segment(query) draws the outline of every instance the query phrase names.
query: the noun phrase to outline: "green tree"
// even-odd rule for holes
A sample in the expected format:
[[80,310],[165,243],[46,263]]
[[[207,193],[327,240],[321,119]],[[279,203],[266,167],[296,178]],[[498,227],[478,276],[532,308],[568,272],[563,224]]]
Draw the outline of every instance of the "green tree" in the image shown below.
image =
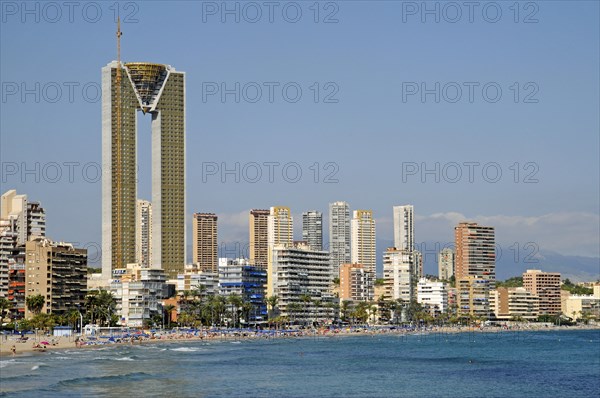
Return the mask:
[[562,287],[561,285],[561,290],[565,290],[570,292],[571,294],[576,295],[592,295],[593,293],[593,289],[580,285],[573,284],[568,278],[563,281]]
[[0,297],[0,324],[4,318],[8,313],[8,312],[12,307],[13,305],[11,301],[4,297]]
[[45,299],[43,295],[37,294],[37,295],[26,296],[26,305],[29,311],[31,312],[35,315],[39,314],[43,308],[45,304]]
[[507,279],[504,281],[497,281],[496,283],[496,287],[522,287],[523,285],[523,280],[522,276],[516,276]]

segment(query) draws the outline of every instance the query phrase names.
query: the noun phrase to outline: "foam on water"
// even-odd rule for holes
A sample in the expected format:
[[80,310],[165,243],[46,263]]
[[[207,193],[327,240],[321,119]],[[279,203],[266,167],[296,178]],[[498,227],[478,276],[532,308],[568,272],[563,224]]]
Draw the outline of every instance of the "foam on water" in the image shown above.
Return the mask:
[[192,347],[179,347],[177,348],[170,349],[172,350],[170,351],[187,352],[195,352],[201,350],[200,348]]
[[12,359],[8,360],[0,360],[0,368],[3,368],[9,366],[11,364],[15,364],[16,362],[16,360]]

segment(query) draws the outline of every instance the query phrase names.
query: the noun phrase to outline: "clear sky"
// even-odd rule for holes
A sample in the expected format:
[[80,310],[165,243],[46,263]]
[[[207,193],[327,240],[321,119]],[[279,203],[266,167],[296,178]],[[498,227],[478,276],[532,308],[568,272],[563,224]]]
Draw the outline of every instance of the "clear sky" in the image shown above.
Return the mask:
[[[498,243],[536,242],[540,248],[570,255],[599,256],[599,108],[599,2],[588,1],[493,2],[475,2],[471,10],[459,2],[416,2],[386,1],[281,2],[121,1],[123,61],[167,63],[187,74],[187,218],[189,231],[192,212],[216,212],[219,216],[219,241],[247,241],[247,210],[285,204],[293,210],[299,231],[302,210],[316,209],[326,213],[329,201],[348,200],[352,209],[374,209],[379,240],[392,240],[392,206],[411,203],[417,215],[416,241],[451,242],[454,224],[465,219],[496,226]],[[71,10],[61,2],[2,2],[1,45],[1,129],[2,191],[14,188],[45,205],[49,236],[54,239],[86,243],[101,241],[101,185],[95,175],[101,160],[101,103],[97,94],[101,68],[116,57],[114,2],[75,2]],[[150,118],[139,116],[139,198],[150,199]],[[234,92],[238,82],[239,103],[231,93],[221,97],[223,87]],[[221,175],[223,166],[233,170],[239,161],[239,173]],[[274,168],[273,181],[269,181],[269,162],[280,162]],[[303,175],[294,184],[298,167]]]

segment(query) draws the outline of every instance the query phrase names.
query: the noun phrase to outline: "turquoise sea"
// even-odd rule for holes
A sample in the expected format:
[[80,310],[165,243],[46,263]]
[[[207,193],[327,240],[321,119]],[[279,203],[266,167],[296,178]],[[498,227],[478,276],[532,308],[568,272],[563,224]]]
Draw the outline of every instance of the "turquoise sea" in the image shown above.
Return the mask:
[[562,331],[440,334],[353,336],[229,341],[148,343],[134,346],[108,346],[96,349],[73,349],[13,358],[5,357],[0,360],[0,396],[15,397],[98,397],[113,396],[156,397],[160,396],[189,397],[458,397],[600,397],[600,330],[566,330]]

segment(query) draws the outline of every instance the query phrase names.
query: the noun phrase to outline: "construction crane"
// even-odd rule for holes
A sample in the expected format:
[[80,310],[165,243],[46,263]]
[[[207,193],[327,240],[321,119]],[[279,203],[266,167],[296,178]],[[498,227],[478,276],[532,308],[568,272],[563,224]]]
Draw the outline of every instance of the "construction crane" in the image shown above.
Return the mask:
[[123,209],[122,192],[122,117],[122,103],[121,82],[122,78],[121,73],[121,50],[120,39],[122,35],[120,27],[120,17],[117,20],[117,30],[116,34],[117,42],[117,58],[116,81],[116,166],[112,172],[116,172],[116,220],[116,252],[116,268],[120,268],[124,267],[123,260],[122,246],[124,243],[122,233],[122,213]]

